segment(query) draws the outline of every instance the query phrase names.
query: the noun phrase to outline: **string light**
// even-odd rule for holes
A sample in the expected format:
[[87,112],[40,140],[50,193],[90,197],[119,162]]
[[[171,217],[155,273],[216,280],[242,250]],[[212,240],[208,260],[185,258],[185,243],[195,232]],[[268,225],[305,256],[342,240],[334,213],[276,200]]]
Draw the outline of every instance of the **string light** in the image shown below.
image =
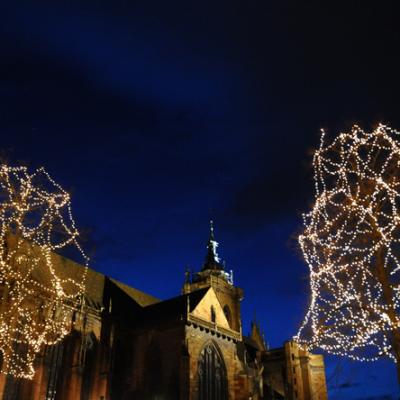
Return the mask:
[[[72,216],[69,194],[49,176],[45,169],[41,168],[30,174],[26,167],[11,167],[7,165],[0,165],[0,349],[3,361],[1,372],[20,378],[32,379],[34,375],[34,363],[36,355],[42,350],[44,345],[54,345],[70,331],[73,311],[77,307],[83,296],[88,263],[88,259],[77,240],[79,234]],[[80,254],[83,260],[80,276],[68,277],[68,266],[57,266],[61,259],[54,253],[72,245]]]
[[397,342],[400,325],[399,312],[400,298],[400,132],[381,124],[374,131],[367,133],[355,124],[350,133],[341,133],[329,144],[325,144],[325,132],[322,131],[320,146],[313,158],[315,189],[315,203],[311,211],[303,215],[304,231],[298,238],[306,262],[310,270],[311,302],[303,322],[295,340],[311,348],[318,347],[334,354],[347,356],[360,361],[374,361],[383,356],[387,356],[397,362],[399,346]]

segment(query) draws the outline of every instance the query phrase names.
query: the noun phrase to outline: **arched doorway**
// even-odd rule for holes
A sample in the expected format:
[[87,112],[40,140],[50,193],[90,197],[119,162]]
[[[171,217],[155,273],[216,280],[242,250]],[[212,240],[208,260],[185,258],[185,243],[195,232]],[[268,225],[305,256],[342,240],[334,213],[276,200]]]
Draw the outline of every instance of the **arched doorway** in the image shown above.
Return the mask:
[[228,400],[228,392],[226,370],[224,362],[219,352],[213,343],[210,343],[204,347],[200,354],[198,362],[199,393],[199,400]]

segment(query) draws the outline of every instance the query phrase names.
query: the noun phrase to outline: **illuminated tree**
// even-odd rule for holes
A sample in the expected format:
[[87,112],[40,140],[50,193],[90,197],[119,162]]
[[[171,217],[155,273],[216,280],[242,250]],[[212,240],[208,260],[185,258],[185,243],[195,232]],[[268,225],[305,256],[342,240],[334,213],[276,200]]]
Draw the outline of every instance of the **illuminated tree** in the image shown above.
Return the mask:
[[398,378],[400,383],[400,220],[400,132],[380,124],[373,132],[366,132],[357,126],[353,127],[350,133],[341,133],[330,143],[325,143],[325,133],[322,132],[320,147],[315,153],[313,161],[316,196],[312,210],[304,216],[304,231],[298,239],[305,259],[310,269],[311,299],[310,305],[296,340],[311,347],[319,347],[333,354],[344,355],[360,361],[374,361],[381,357],[389,357],[397,363]]
[[[3,373],[30,379],[34,377],[34,361],[37,354],[46,345],[53,345],[62,339],[70,330],[73,311],[82,297],[88,260],[77,241],[78,233],[71,212],[70,197],[48,174],[42,167],[30,174],[26,167],[12,167],[2,164],[0,168],[0,348],[2,359],[1,369]],[[80,276],[69,277],[68,273],[57,265],[60,259],[55,253],[67,247],[73,247],[80,253],[84,264]]]

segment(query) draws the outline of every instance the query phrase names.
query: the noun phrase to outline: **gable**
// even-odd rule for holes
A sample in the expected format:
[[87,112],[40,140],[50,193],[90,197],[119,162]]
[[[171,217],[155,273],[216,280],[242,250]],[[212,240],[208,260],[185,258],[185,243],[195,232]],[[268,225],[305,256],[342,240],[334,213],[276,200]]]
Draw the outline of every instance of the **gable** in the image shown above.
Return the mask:
[[221,327],[228,329],[230,329],[230,327],[220,303],[217,297],[213,288],[209,288],[209,289],[191,313],[194,316],[200,318],[209,322],[211,322],[211,307],[214,307],[215,314],[216,320],[216,324]]

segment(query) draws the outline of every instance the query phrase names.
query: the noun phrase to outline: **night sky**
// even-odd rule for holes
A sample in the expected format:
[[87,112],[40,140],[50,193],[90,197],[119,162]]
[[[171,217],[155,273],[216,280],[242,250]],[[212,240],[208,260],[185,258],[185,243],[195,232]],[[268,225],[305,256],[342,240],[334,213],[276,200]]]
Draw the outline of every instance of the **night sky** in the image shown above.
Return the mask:
[[[271,346],[278,346],[295,334],[309,302],[308,270],[301,257],[296,238],[301,229],[301,213],[308,210],[313,200],[311,153],[319,142],[319,128],[324,128],[332,135],[356,122],[370,130],[380,121],[400,129],[399,99],[400,87],[400,30],[394,2],[347,1],[344,8],[334,2],[312,1],[129,1],[0,2],[0,149],[13,164],[26,163],[33,168],[43,165],[71,193],[75,218],[85,237],[84,247],[92,257],[91,267],[162,299],[179,295],[186,267],[199,270],[205,257],[210,215],[214,220],[220,255],[234,272],[235,283],[245,290],[242,306],[245,331],[255,314]],[[397,388],[394,364],[384,362],[367,365],[326,357],[330,399],[394,399]]]

